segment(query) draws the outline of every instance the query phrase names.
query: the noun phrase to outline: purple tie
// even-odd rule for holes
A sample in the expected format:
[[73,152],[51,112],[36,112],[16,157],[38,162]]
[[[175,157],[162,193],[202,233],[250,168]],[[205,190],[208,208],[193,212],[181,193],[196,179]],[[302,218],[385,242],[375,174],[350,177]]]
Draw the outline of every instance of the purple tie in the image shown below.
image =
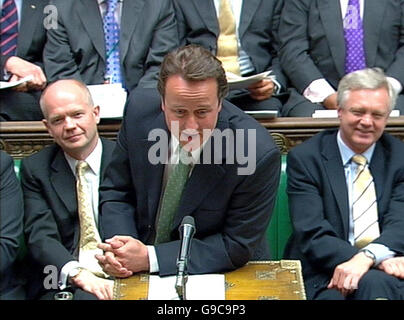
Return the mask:
[[109,78],[110,83],[122,83],[120,66],[119,47],[119,38],[120,28],[115,18],[115,13],[118,2],[118,0],[108,0],[108,5],[107,10],[104,17],[104,34],[105,38],[106,58],[106,78]]
[[349,0],[348,7],[346,15],[344,19],[344,33],[346,49],[345,68],[345,72],[346,74],[354,71],[366,68],[366,63],[365,59],[364,46],[363,24],[360,15],[360,9],[359,0]]
[[0,33],[0,49],[1,55],[7,56],[11,56],[16,54],[17,43],[18,37],[18,15],[17,8],[15,4],[14,0],[5,0],[2,6],[1,13],[0,26],[1,24]]

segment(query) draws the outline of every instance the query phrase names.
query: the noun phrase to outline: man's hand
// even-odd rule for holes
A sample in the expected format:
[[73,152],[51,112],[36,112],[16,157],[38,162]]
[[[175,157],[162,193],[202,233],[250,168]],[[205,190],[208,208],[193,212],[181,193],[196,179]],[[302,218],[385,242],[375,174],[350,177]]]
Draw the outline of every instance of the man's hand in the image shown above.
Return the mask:
[[96,257],[103,268],[108,274],[119,277],[127,277],[132,275],[133,273],[143,271],[149,271],[150,266],[149,265],[148,251],[146,246],[140,241],[129,236],[115,236],[111,239],[106,240],[106,243],[100,244],[97,246],[105,252],[104,256],[96,255]]
[[401,257],[393,257],[385,260],[381,262],[378,266],[379,269],[385,272],[390,275],[394,276],[398,278],[404,279],[404,256],[399,256]]
[[370,269],[373,264],[372,259],[368,258],[363,252],[359,252],[349,260],[339,265],[335,268],[333,276],[329,283],[327,288],[330,289],[334,288],[341,292],[345,296],[351,293],[358,288],[358,284],[360,280],[366,272]]
[[250,97],[254,99],[259,101],[268,99],[273,95],[275,86],[272,80],[268,79],[264,79],[260,81],[255,83],[248,87],[248,89],[250,92]]
[[96,276],[88,270],[82,269],[78,275],[71,279],[71,282],[76,286],[82,289],[87,292],[94,294],[98,299],[103,300],[113,300],[113,293],[114,281],[112,280],[104,279]]
[[337,93],[334,93],[330,95],[325,99],[324,98],[323,104],[326,109],[337,109]]
[[13,57],[8,58],[4,66],[7,71],[12,74],[10,81],[17,81],[27,76],[32,75],[33,79],[30,81],[15,88],[18,91],[37,90],[41,90],[45,88],[47,80],[44,73],[40,67],[16,56],[11,56]]

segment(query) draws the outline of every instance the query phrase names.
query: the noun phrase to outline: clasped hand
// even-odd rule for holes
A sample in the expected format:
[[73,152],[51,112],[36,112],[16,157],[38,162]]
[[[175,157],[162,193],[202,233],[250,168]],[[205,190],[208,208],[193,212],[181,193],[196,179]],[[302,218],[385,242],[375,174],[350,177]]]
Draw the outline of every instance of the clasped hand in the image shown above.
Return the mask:
[[96,255],[97,260],[105,272],[112,276],[122,278],[130,277],[134,273],[149,270],[149,260],[147,247],[140,241],[129,236],[123,236],[117,235],[110,239],[108,239],[103,243],[99,244],[98,247],[104,251],[104,255]]

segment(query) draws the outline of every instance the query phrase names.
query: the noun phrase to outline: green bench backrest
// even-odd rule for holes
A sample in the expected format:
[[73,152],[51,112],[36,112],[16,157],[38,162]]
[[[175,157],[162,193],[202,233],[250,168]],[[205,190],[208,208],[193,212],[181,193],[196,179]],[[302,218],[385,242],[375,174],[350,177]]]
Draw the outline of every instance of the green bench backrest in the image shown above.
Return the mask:
[[281,162],[281,171],[280,182],[274,209],[270,223],[267,229],[267,238],[269,242],[271,253],[271,260],[279,260],[283,258],[284,249],[288,240],[288,239],[292,232],[292,228],[289,214],[288,201],[286,190],[287,179],[286,174],[286,155],[282,155]]

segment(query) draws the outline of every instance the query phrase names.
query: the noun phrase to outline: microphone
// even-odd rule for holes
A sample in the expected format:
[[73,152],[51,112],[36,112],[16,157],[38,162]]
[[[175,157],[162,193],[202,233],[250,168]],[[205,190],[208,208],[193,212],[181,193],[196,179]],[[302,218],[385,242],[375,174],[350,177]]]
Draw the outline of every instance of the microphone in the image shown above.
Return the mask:
[[175,287],[180,300],[186,300],[186,284],[188,277],[187,270],[187,266],[190,250],[191,245],[191,241],[195,233],[195,225],[194,218],[190,216],[185,216],[179,228],[180,236],[182,240],[180,249],[177,261],[177,273]]

